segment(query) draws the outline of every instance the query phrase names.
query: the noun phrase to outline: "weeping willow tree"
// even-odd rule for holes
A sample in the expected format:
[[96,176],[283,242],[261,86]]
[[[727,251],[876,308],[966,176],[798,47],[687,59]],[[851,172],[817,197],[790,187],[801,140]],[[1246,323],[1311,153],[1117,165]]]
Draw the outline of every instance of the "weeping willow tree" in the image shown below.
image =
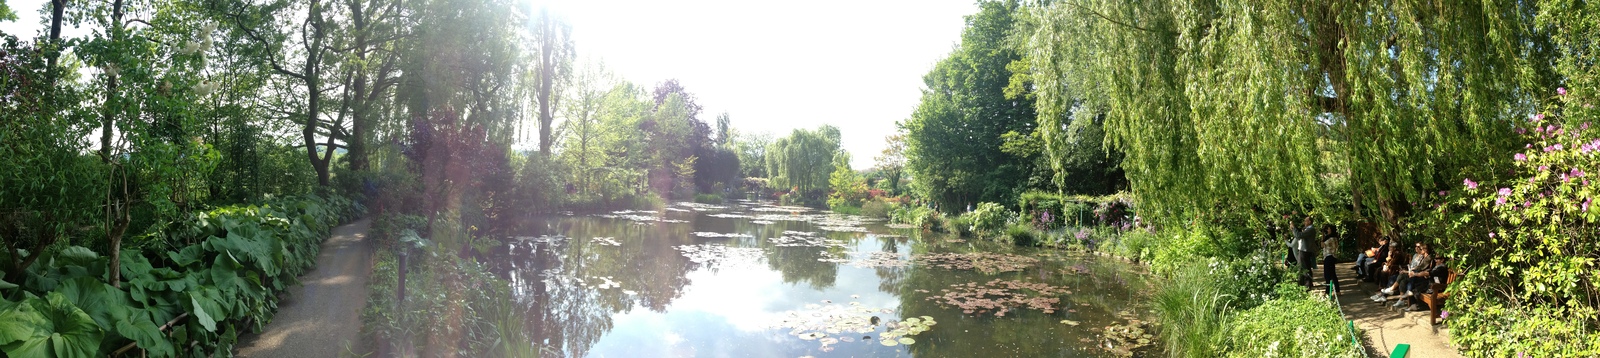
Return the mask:
[[1027,45],[1037,93],[1040,127],[1047,139],[1058,141],[1074,113],[1105,114],[1106,144],[1127,154],[1122,165],[1146,215],[1169,219],[1236,213],[1284,213],[1314,209],[1325,214],[1392,225],[1414,204],[1432,193],[1459,185],[1464,176],[1485,177],[1510,160],[1497,155],[1514,145],[1510,123],[1531,113],[1537,99],[1525,91],[1551,83],[1545,44],[1533,30],[1534,10],[1528,2],[1443,3],[1420,1],[1305,2],[1299,1],[1164,1],[1070,0],[1034,7],[1037,24]]

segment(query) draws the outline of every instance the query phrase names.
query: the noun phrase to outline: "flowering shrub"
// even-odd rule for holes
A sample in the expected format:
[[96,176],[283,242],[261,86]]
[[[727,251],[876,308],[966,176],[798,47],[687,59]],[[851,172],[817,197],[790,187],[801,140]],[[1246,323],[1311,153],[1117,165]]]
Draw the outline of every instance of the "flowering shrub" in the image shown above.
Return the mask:
[[1511,170],[1505,179],[1466,178],[1456,196],[1446,196],[1443,204],[1424,214],[1420,225],[1440,240],[1439,248],[1464,275],[1449,289],[1455,294],[1448,304],[1453,338],[1468,354],[1486,356],[1600,356],[1600,266],[1595,265],[1600,253],[1600,209],[1593,206],[1600,193],[1594,175],[1600,171],[1600,139],[1591,129],[1593,112],[1578,109],[1564,124],[1538,113],[1513,129],[1526,141],[1519,152],[1509,155]]

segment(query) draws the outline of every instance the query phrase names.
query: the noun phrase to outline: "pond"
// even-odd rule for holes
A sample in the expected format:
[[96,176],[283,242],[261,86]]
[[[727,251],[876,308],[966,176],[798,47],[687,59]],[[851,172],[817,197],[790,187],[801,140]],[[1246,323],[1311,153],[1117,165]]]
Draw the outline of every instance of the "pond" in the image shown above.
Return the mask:
[[[911,229],[875,220],[792,207],[744,201],[728,205],[674,204],[663,211],[638,211],[529,218],[490,263],[495,272],[509,279],[520,302],[528,306],[527,325],[549,352],[571,357],[1128,357],[1141,340],[1148,343],[1148,289],[1142,268],[1113,259],[1053,250],[1025,249]],[[1134,350],[1148,356],[1149,347]]]

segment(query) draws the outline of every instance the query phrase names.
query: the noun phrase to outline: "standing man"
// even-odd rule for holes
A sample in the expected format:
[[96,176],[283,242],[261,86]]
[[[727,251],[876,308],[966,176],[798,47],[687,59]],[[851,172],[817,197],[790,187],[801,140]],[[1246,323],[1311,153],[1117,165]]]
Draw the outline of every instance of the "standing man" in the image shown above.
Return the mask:
[[1312,218],[1309,215],[1304,218],[1300,229],[1292,229],[1294,238],[1292,242],[1296,257],[1300,266],[1300,283],[1308,288],[1313,288],[1313,281],[1312,276],[1315,265],[1316,259],[1313,255],[1316,254],[1317,239],[1318,233],[1313,224]]

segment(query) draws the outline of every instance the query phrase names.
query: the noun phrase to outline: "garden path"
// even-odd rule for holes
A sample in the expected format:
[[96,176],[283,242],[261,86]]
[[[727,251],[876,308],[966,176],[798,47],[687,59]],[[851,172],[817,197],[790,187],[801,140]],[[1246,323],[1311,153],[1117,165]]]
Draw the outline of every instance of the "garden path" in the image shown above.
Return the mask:
[[371,219],[364,219],[335,228],[330,238],[323,242],[315,269],[301,276],[301,285],[288,290],[287,296],[280,302],[278,312],[261,333],[244,335],[236,347],[237,355],[243,357],[338,357],[351,350],[359,350],[360,315],[367,300],[367,283],[371,273],[373,254],[371,243],[365,239]]
[[[1390,309],[1387,303],[1383,304],[1373,302],[1368,298],[1379,290],[1378,285],[1357,280],[1353,270],[1354,262],[1337,264],[1340,285],[1345,287],[1338,297],[1347,319],[1355,321],[1358,328],[1366,332],[1367,354],[1374,357],[1388,357],[1397,344],[1410,344],[1408,358],[1463,357],[1456,348],[1449,343],[1449,330],[1443,324],[1436,326],[1430,324],[1429,311],[1406,312],[1402,309]],[[1319,267],[1315,275],[1320,279],[1322,273]]]

